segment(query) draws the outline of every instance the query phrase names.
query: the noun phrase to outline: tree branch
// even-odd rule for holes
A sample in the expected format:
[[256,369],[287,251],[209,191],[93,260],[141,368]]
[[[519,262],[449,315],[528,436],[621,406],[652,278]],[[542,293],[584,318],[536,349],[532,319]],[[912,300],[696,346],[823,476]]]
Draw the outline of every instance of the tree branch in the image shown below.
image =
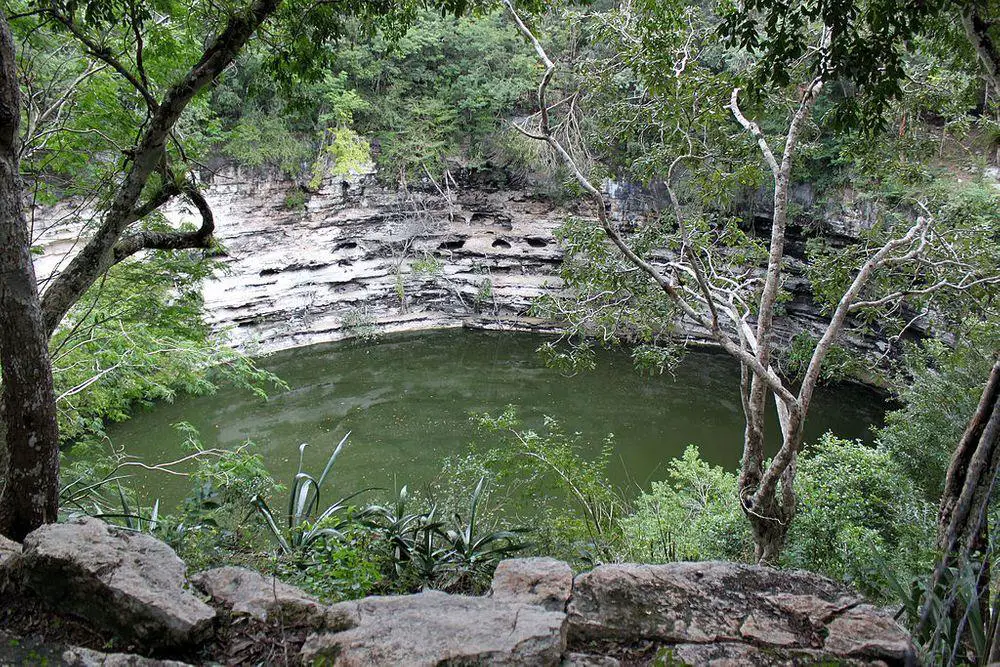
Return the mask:
[[794,403],[796,398],[782,383],[774,370],[762,364],[717,327],[713,328],[711,321],[693,307],[681,294],[676,285],[648,262],[637,255],[611,223],[603,195],[582,172],[576,162],[552,133],[545,99],[547,89],[555,70],[555,66],[536,37],[522,20],[510,0],[503,0],[504,5],[512,16],[519,29],[533,46],[545,68],[537,93],[540,112],[539,130],[541,138],[557,153],[578,183],[587,193],[593,202],[605,234],[627,259],[650,277],[681,310],[687,316],[708,331],[712,332],[713,338],[726,351],[748,367],[783,401]]
[[170,87],[149,122],[136,147],[131,165],[109,206],[99,229],[63,272],[49,283],[42,302],[46,331],[50,337],[66,313],[95,280],[114,263],[116,245],[126,228],[135,221],[136,203],[162,158],[166,142],[174,126],[191,99],[229,65],[257,29],[277,8],[282,0],[255,0],[246,11],[231,16],[225,28],[213,41],[199,60],[179,82]]
[[121,239],[114,248],[112,264],[117,264],[132,255],[143,250],[175,250],[197,248],[209,248],[212,242],[214,229],[214,217],[210,207],[202,194],[192,185],[188,184],[181,190],[196,207],[201,215],[202,223],[199,229],[191,232],[166,232],[144,231],[129,235]]

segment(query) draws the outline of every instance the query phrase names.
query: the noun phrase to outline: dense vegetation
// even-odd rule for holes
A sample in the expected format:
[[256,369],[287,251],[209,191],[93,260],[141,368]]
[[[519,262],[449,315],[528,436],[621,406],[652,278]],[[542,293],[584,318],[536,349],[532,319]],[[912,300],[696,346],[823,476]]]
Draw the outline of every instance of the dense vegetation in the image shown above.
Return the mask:
[[[731,559],[810,569],[853,583],[876,601],[902,603],[930,659],[942,659],[965,641],[967,659],[985,662],[991,651],[952,626],[954,604],[986,593],[977,577],[995,567],[994,534],[983,522],[962,529],[966,548],[942,541],[953,479],[949,468],[1000,352],[1000,203],[996,175],[1000,133],[996,64],[988,61],[997,27],[986,4],[838,2],[691,3],[671,0],[644,0],[612,7],[514,9],[452,2],[392,6],[255,3],[259,40],[239,32],[243,13],[217,15],[211,5],[5,2],[17,53],[20,142],[6,141],[34,203],[70,203],[92,217],[94,266],[74,265],[50,278],[19,331],[11,307],[0,344],[6,360],[17,357],[12,341],[29,329],[49,352],[50,397],[58,418],[58,446],[76,449],[62,476],[61,511],[93,513],[166,539],[195,568],[234,561],[275,572],[328,600],[431,587],[482,592],[497,561],[516,552],[556,555],[582,567],[598,562]],[[594,346],[626,346],[642,371],[664,372],[684,354],[672,331],[679,318],[700,323],[744,368],[748,435],[740,471],[709,466],[693,445],[649,488],[626,495],[609,480],[610,444],[593,460],[568,423],[527,431],[512,413],[479,416],[481,436],[467,456],[446,461],[432,494],[335,488],[330,472],[349,450],[332,451],[326,469],[274,481],[251,443],[234,452],[205,449],[194,432],[186,432],[193,489],[181,508],[148,507],[128,489],[129,454],[109,446],[103,429],[143,403],[212,390],[222,380],[262,393],[279,381],[224,345],[204,325],[199,289],[218,251],[196,177],[221,160],[284,173],[307,198],[328,176],[376,167],[383,182],[431,189],[477,178],[536,187],[541,197],[579,198],[594,208],[560,228],[565,292],[536,303],[536,313],[562,320],[564,340],[541,349],[552,365],[580,373],[595,364]],[[816,383],[875,376],[900,403],[873,442],[846,441],[834,433],[803,443],[801,428]],[[798,270],[831,323],[820,335],[778,340],[767,324],[790,298],[784,228],[800,232],[806,260]],[[663,204],[637,221],[610,221],[596,184],[609,177],[643,188]],[[782,449],[765,461],[760,420],[770,395],[782,406]],[[202,212],[202,228],[173,229],[156,209],[182,195]],[[844,326],[890,343],[884,359],[861,359],[840,344]],[[984,442],[991,464],[971,492],[991,497],[1000,446]],[[16,427],[15,374],[4,361],[5,410]],[[855,240],[832,233],[824,221],[861,218]],[[232,31],[240,34],[225,63],[208,57]],[[930,337],[904,345],[903,334],[920,318]],[[952,601],[930,622],[925,611],[943,598]],[[540,63],[554,58],[550,80]],[[995,529],[995,507],[983,512]]]

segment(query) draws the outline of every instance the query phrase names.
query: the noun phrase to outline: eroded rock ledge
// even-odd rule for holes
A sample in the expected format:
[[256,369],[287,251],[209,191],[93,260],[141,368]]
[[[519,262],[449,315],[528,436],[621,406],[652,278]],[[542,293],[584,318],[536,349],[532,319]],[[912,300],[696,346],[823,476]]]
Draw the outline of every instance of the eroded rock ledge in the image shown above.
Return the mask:
[[[89,519],[40,529],[26,539],[21,552],[11,547],[0,564],[0,586],[9,605],[30,599],[53,614],[69,614],[95,629],[127,638],[131,653],[102,653],[90,648],[69,647],[57,654],[65,665],[175,665],[205,662],[362,665],[601,665],[644,664],[741,665],[807,664],[898,665],[916,664],[915,650],[906,632],[889,616],[843,586],[818,575],[722,562],[676,563],[665,565],[606,565],[573,577],[568,564],[548,558],[509,559],[498,566],[490,596],[475,597],[428,591],[416,595],[373,597],[326,606],[294,587],[244,568],[224,567],[186,577],[183,566],[167,544]],[[0,648],[0,665],[10,659],[9,647]],[[280,646],[280,651],[263,652],[269,645]]]
[[[203,285],[207,319],[216,330],[226,332],[232,346],[255,354],[360,336],[369,331],[389,332],[459,326],[483,328],[555,331],[558,325],[528,316],[535,298],[562,290],[559,273],[562,251],[554,231],[570,218],[588,218],[594,214],[585,203],[553,202],[524,189],[487,187],[466,182],[442,194],[428,185],[405,189],[388,188],[371,173],[324,179],[317,189],[306,194],[295,181],[235,168],[224,168],[207,184],[204,193],[215,214],[217,238],[224,248],[224,271]],[[789,233],[786,288],[792,296],[775,322],[777,340],[786,342],[801,330],[819,336],[828,319],[814,303],[804,274],[805,228],[797,223]],[[35,211],[36,228],[45,230],[34,243],[45,252],[34,260],[40,280],[59,268],[80,245],[76,241],[87,213],[64,203]],[[843,211],[817,211],[812,231],[846,243],[874,222],[873,215],[846,205]],[[608,196],[614,216],[635,223],[657,207],[639,188],[608,185]],[[890,348],[878,331],[865,335],[849,331],[844,340],[866,354],[882,355]],[[171,222],[198,224],[197,211],[181,202],[173,202],[162,211]],[[709,343],[709,333],[682,319],[673,329],[676,335],[696,342]],[[766,217],[754,221],[757,233],[767,235]],[[666,254],[652,258],[654,264],[670,260]],[[767,212],[758,201],[751,208]]]

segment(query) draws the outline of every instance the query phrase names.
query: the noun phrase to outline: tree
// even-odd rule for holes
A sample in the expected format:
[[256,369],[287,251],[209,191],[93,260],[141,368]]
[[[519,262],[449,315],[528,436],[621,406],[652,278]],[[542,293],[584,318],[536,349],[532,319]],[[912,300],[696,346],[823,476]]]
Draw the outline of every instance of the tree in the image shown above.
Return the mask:
[[[216,3],[120,3],[107,0],[72,1],[42,0],[18,7],[18,20],[35,22],[31,30],[57,26],[79,50],[88,72],[98,69],[114,78],[111,95],[103,103],[126,110],[117,127],[91,128],[91,133],[106,137],[107,131],[128,137],[126,147],[112,141],[92,158],[108,167],[99,188],[97,224],[65,268],[50,279],[40,299],[33,270],[19,184],[17,132],[20,112],[10,28],[4,18],[4,180],[0,185],[0,196],[5,201],[0,272],[4,277],[4,329],[0,344],[3,366],[6,443],[9,465],[0,503],[0,533],[19,539],[43,522],[55,520],[58,501],[58,433],[46,345],[71,308],[111,266],[149,250],[207,249],[213,245],[214,217],[197,184],[181,130],[185,111],[232,63],[259,30],[269,24],[274,71],[287,82],[317,77],[329,56],[322,52],[352,18],[369,25],[383,22],[400,27],[411,18],[417,4],[346,0],[334,3],[258,0],[232,6],[221,15]],[[167,202],[183,195],[201,215],[201,226],[192,230],[165,227],[154,213]],[[446,0],[433,4],[443,10],[462,12],[464,0]],[[178,20],[195,14],[201,21]],[[197,34],[183,33],[194,25]]]
[[0,367],[3,379],[0,419],[4,426],[7,450],[6,473],[0,505],[0,533],[19,538],[36,526],[56,519],[58,484],[58,430],[48,346],[29,245],[28,226],[24,213],[19,154],[21,103],[14,56],[13,39],[5,16],[0,11],[0,314]]
[[[812,13],[806,2],[792,33],[805,42],[793,52],[797,64],[782,71],[785,80],[773,86],[781,93],[794,74],[803,82],[791,89],[794,100],[789,118],[778,112],[768,120],[783,123],[780,153],[772,148],[774,140],[740,110],[740,85],[732,88],[724,107],[756,144],[770,177],[773,203],[770,236],[766,246],[763,275],[726,245],[726,230],[688,217],[677,191],[685,166],[701,161],[717,172],[731,165],[717,166],[720,157],[700,138],[710,132],[701,126],[694,132],[675,117],[660,131],[659,145],[647,150],[665,152],[662,137],[677,134],[679,147],[672,159],[663,160],[662,184],[670,200],[670,229],[627,233],[612,218],[603,194],[553,130],[551,116],[558,103],[550,105],[545,94],[557,68],[509,0],[504,3],[545,67],[538,90],[537,129],[522,129],[527,136],[546,143],[562,160],[589,199],[605,237],[620,252],[626,263],[617,273],[640,275],[684,318],[740,362],[743,373],[741,394],[746,424],[738,489],[740,503],[753,531],[757,561],[774,563],[781,551],[796,508],[794,484],[797,457],[803,443],[803,428],[824,362],[852,316],[868,310],[882,311],[916,295],[925,297],[946,290],[971,291],[1000,283],[995,264],[949,260],[965,232],[955,235],[936,224],[936,215],[924,200],[909,201],[886,214],[881,234],[872,234],[848,254],[852,263],[844,268],[838,294],[830,306],[830,316],[812,352],[799,384],[781,376],[775,365],[776,317],[786,267],[785,248],[788,233],[790,193],[795,157],[811,115],[826,84],[851,61],[842,55],[858,45],[822,21],[828,17]],[[699,76],[696,71],[710,57],[695,19],[676,21],[685,11],[678,3],[650,3],[641,5],[647,16],[623,21],[624,30],[638,26],[645,34],[628,34],[626,42],[654,44],[650,59],[670,60],[674,79],[658,89],[648,88],[635,97],[663,95],[696,118],[704,104],[718,99],[703,85],[693,97],[669,97],[669,91],[685,89],[684,78]],[[765,459],[765,419],[769,398],[774,398],[780,426],[780,446],[770,461]],[[743,66],[753,55],[739,50],[731,56]],[[606,300],[619,303],[628,297],[605,289]],[[885,81],[873,87],[884,92]]]

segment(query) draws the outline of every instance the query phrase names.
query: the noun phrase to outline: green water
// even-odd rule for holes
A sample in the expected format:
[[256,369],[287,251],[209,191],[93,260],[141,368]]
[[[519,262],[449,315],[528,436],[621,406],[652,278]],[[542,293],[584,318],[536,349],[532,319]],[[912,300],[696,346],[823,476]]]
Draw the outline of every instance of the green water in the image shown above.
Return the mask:
[[[663,477],[665,462],[695,443],[708,461],[735,470],[740,454],[743,425],[738,390],[739,367],[724,353],[690,352],[673,375],[642,377],[632,371],[630,359],[622,353],[602,353],[596,370],[568,377],[545,367],[535,351],[542,339],[534,335],[479,332],[458,329],[388,336],[377,344],[339,343],[290,350],[267,357],[261,364],[285,380],[290,388],[262,400],[242,391],[226,388],[211,396],[187,398],[154,406],[110,430],[115,443],[150,464],[180,457],[183,437],[170,425],[184,420],[198,428],[206,447],[233,447],[252,439],[275,478],[287,482],[296,472],[298,444],[308,441],[307,464],[318,474],[331,450],[348,430],[353,434],[335,469],[340,492],[371,486],[420,488],[435,478],[446,455],[463,453],[480,434],[469,420],[470,413],[499,413],[512,404],[528,426],[539,427],[545,415],[556,418],[570,431],[580,431],[596,454],[608,432],[615,434],[617,455],[612,475],[620,484],[643,484]],[[880,425],[885,405],[876,394],[851,385],[821,390],[813,401],[806,434],[810,440],[828,430],[845,437],[866,438],[872,425]],[[177,503],[190,489],[187,478],[147,473],[136,479],[147,499],[159,498],[166,508]]]

